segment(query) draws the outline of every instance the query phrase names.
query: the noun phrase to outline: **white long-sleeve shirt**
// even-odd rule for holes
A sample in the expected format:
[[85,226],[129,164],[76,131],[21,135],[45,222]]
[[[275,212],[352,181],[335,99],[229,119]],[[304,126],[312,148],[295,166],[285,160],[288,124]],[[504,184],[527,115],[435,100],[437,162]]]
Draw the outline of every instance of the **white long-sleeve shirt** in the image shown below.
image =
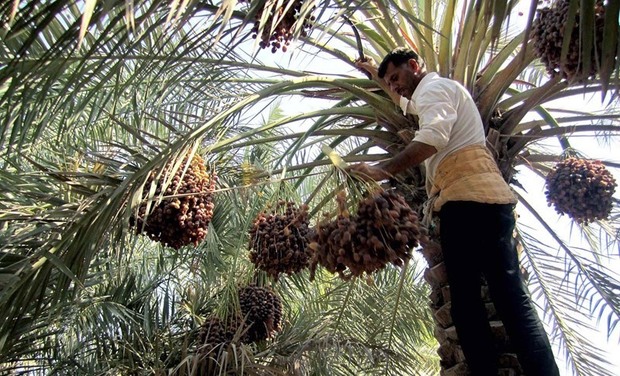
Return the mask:
[[434,146],[438,152],[427,159],[425,163],[428,187],[432,184],[438,165],[446,156],[464,147],[472,145],[485,145],[485,138],[483,125],[477,108],[469,92],[457,81],[441,77],[436,72],[429,72],[420,82],[416,88],[410,100],[401,97],[400,105],[403,112],[418,115],[419,121],[419,128],[413,140]]

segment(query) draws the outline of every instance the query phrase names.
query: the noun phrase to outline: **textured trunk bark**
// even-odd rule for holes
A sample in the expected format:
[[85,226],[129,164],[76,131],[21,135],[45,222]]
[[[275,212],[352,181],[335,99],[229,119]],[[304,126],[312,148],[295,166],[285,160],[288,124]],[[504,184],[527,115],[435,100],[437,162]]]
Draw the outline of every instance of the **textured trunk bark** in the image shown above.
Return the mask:
[[[428,265],[423,276],[432,289],[429,298],[429,303],[436,325],[434,334],[440,346],[437,351],[440,358],[441,376],[461,376],[470,375],[450,313],[451,301],[446,269],[443,260],[443,256],[440,244],[436,241],[430,240],[421,251]],[[510,349],[510,343],[501,320],[497,317],[495,309],[488,293],[488,289],[483,282],[481,290],[481,295],[486,304],[489,322],[500,353],[500,376],[522,376],[522,371],[516,356]]]
[[[434,335],[440,345],[437,352],[440,357],[441,376],[466,376],[470,375],[451,316],[451,301],[446,269],[443,260],[443,255],[438,238],[438,219],[434,220],[435,229],[429,231],[427,241],[422,243],[421,252],[428,264],[424,277],[431,289],[429,305],[432,312],[436,326]],[[501,320],[497,317],[495,309],[488,292],[488,288],[483,282],[481,288],[481,296],[486,304],[489,322],[500,354],[499,365],[500,365],[499,376],[524,376],[516,355],[511,349],[510,342]],[[393,181],[390,185],[403,195],[411,207],[422,217],[422,206],[427,198],[425,187],[425,174],[420,165],[409,170],[407,178],[399,182]],[[413,137],[413,132],[407,128],[397,133],[407,144]],[[510,180],[510,173],[504,173],[506,180]],[[490,150],[501,150],[497,144]],[[509,167],[502,171],[512,171]]]

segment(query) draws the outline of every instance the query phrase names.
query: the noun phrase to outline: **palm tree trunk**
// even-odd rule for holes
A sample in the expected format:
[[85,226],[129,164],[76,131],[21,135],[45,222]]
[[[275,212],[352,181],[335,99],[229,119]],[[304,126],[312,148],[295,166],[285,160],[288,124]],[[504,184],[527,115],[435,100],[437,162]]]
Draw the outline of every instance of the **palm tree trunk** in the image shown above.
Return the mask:
[[[466,362],[451,315],[451,299],[447,272],[443,259],[443,255],[439,239],[439,218],[433,218],[432,230],[424,229],[427,233],[428,237],[421,239],[421,252],[428,265],[423,276],[431,289],[429,305],[432,311],[435,323],[434,335],[440,345],[437,352],[440,357],[441,376],[464,376],[470,374]],[[502,322],[498,317],[490,296],[487,284],[482,278],[481,283],[481,296],[487,308],[489,324],[493,333],[500,356],[499,361],[499,376],[524,376],[516,355],[511,349],[510,342]],[[411,207],[422,216],[422,206],[427,198],[425,191],[425,174],[419,167],[409,169],[407,178],[401,183],[393,181],[391,185],[402,194]],[[407,128],[397,133],[406,144],[414,138],[412,132],[406,133]]]
[[[440,359],[442,376],[460,376],[469,375],[468,369],[450,313],[451,305],[451,299],[447,273],[440,244],[431,238],[422,248],[421,252],[428,264],[424,274],[425,279],[432,289],[429,298],[429,303],[436,324],[434,334],[439,344],[438,352]],[[481,295],[486,306],[490,325],[500,354],[499,364],[500,368],[499,376],[512,376],[523,375],[516,354],[510,350],[510,343],[502,322],[497,316],[485,282],[483,281],[481,289]]]

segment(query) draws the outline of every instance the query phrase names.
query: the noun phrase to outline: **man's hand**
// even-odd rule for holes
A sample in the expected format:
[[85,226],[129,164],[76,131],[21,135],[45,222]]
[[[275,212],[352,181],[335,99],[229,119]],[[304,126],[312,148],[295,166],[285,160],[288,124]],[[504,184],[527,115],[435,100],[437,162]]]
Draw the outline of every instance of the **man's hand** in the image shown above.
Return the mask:
[[378,68],[374,60],[375,59],[369,58],[371,57],[367,57],[363,60],[359,59],[355,61],[355,65],[357,68],[365,73],[370,74],[370,78],[376,80],[381,80],[378,76]]
[[371,79],[378,83],[384,92],[388,94],[390,98],[396,105],[400,105],[400,95],[392,90],[390,86],[386,82],[386,81],[378,76],[378,68],[374,60],[367,56],[364,60],[359,59],[355,61],[355,65],[359,70],[364,72]]
[[365,181],[381,181],[390,178],[390,174],[383,169],[379,166],[372,166],[362,162],[358,164],[352,165],[347,168],[347,171],[351,173],[354,176]]

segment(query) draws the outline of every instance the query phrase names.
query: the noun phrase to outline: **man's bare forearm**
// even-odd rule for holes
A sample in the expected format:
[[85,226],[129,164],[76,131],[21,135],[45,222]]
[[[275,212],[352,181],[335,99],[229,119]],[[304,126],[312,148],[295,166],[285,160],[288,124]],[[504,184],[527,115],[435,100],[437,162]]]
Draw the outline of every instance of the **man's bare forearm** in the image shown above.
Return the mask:
[[387,93],[391,99],[396,105],[400,106],[400,95],[393,91],[391,89],[386,83],[383,79],[377,79],[376,81],[383,90],[383,91]]
[[393,175],[400,173],[411,167],[418,165],[437,152],[437,149],[433,146],[421,142],[413,141],[401,152],[389,160],[381,163],[380,167],[384,169],[388,174]]
[[381,88],[384,92],[388,94],[391,99],[396,105],[400,105],[400,96],[396,92],[392,91],[390,87],[383,78],[378,77],[377,66],[372,59],[369,61],[358,61],[355,65],[371,75],[371,79],[375,81]]

